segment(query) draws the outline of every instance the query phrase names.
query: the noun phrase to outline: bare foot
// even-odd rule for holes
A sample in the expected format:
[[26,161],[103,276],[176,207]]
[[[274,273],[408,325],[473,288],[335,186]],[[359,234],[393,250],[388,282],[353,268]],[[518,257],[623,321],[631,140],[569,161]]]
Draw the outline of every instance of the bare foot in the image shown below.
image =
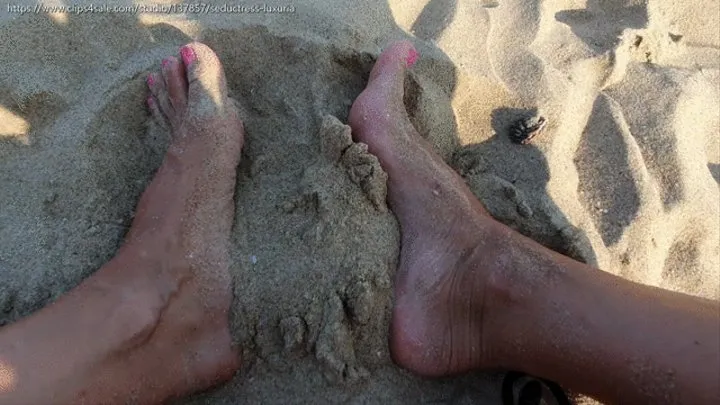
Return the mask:
[[162,63],[162,74],[151,74],[147,79],[151,94],[147,101],[154,118],[171,129],[172,141],[162,166],[142,196],[127,241],[113,261],[114,265],[102,270],[97,276],[124,288],[134,288],[135,305],[147,321],[130,346],[124,348],[121,354],[107,360],[92,386],[82,396],[83,403],[109,403],[111,398],[131,391],[137,403],[155,403],[203,389],[230,378],[239,366],[239,358],[232,348],[228,324],[228,312],[232,299],[228,246],[234,211],[233,197],[244,132],[242,123],[232,101],[227,97],[224,73],[216,55],[205,45],[194,43],[181,48],[181,60],[169,56]]
[[[495,255],[488,253],[498,250],[493,242],[500,226],[492,219],[467,187],[463,179],[450,168],[411,124],[403,103],[403,82],[406,68],[414,63],[417,53],[409,42],[401,42],[392,45],[380,56],[371,74],[367,87],[352,106],[349,120],[356,139],[369,145],[369,150],[378,157],[388,176],[388,200],[400,223],[402,235],[400,262],[395,282],[395,303],[391,330],[390,347],[396,363],[418,374],[429,376],[442,376],[491,365],[491,350],[485,321],[482,316],[489,294],[480,294],[492,280]],[[478,240],[488,242],[479,245]]]

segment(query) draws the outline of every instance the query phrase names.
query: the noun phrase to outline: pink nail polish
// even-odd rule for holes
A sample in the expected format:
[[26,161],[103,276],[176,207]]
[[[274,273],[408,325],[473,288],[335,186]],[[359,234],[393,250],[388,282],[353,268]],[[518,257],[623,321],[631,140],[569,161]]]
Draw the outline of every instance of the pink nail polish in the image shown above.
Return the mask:
[[152,97],[148,97],[146,101],[148,106],[151,107],[153,106],[154,102],[153,98]]
[[162,62],[162,67],[166,67],[170,62],[170,60],[168,59],[163,59]]
[[196,55],[194,51],[191,47],[187,46],[185,46],[180,49],[181,56],[186,66],[189,65],[195,61],[197,60]]
[[413,48],[411,48],[408,53],[406,60],[407,67],[412,67],[417,61],[419,57],[419,53]]
[[148,74],[146,81],[149,86],[153,86],[155,81],[155,80],[152,74],[150,74],[149,76]]

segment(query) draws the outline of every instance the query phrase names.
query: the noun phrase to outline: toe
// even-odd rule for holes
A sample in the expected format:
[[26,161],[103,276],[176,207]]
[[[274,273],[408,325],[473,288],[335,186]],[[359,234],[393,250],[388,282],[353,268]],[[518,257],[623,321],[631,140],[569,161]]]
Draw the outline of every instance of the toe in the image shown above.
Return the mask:
[[199,113],[214,113],[228,107],[226,80],[222,66],[216,54],[207,46],[196,41],[182,47],[180,51],[187,74],[188,88],[188,108]]
[[405,73],[406,69],[414,65],[419,55],[410,41],[401,41],[392,44],[384,50],[376,62],[371,72],[368,84],[368,88],[390,92],[386,95],[402,100]]
[[175,111],[181,112],[185,111],[187,104],[187,99],[188,85],[184,65],[177,60],[177,58],[170,56],[172,57],[165,58],[162,63],[162,73],[166,89],[171,103]]
[[[350,126],[362,127],[365,122],[385,119],[398,120],[398,114],[406,115],[403,104],[404,88],[404,81],[406,69],[414,64],[417,58],[417,52],[411,43],[407,41],[401,41],[391,45],[380,55],[371,72],[367,87],[357,99],[350,112]],[[392,114],[392,118],[387,116]]]
[[157,101],[156,106],[162,114],[165,117],[169,119],[174,116],[174,110],[169,98],[164,79],[158,73],[151,73],[147,79],[147,83],[153,98]]
[[146,102],[152,116],[157,122],[164,125],[167,123],[167,119],[164,115],[160,109],[158,102],[154,96],[150,94],[147,98]]
[[356,139],[369,145],[370,152],[377,156],[385,169],[389,170],[392,153],[389,148],[392,141],[389,136],[393,128],[400,128],[402,133],[414,131],[408,117],[403,103],[405,74],[408,67],[413,65],[417,58],[417,52],[411,43],[407,41],[401,41],[390,45],[379,57],[370,75],[368,85],[354,103],[349,114],[349,121]]

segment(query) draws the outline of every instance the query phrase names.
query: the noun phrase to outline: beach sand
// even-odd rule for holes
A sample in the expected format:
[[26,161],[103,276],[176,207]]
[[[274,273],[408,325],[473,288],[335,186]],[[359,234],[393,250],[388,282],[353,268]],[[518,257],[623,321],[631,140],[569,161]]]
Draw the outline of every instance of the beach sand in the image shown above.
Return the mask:
[[[422,56],[406,79],[406,106],[416,127],[464,178],[494,217],[551,248],[631,280],[717,300],[720,294],[720,3],[711,0],[683,3],[654,0],[497,0],[304,0],[270,5],[287,6],[285,12],[220,14],[19,14],[0,10],[0,327],[50,303],[112,258],[129,226],[138,197],[160,164],[169,135],[147,119],[145,77],[182,45],[197,38],[216,50],[225,66],[231,95],[248,111],[246,145],[239,171],[232,256],[235,297],[231,318],[233,337],[242,348],[243,368],[230,383],[178,403],[186,404],[397,403],[499,404],[500,371],[431,381],[414,377],[392,365],[387,348],[387,332],[400,229],[385,203],[385,173],[360,144],[342,152],[351,142],[346,115],[382,48],[394,39],[412,39]],[[527,146],[511,143],[507,135],[511,123],[537,112],[548,119],[547,129]]]

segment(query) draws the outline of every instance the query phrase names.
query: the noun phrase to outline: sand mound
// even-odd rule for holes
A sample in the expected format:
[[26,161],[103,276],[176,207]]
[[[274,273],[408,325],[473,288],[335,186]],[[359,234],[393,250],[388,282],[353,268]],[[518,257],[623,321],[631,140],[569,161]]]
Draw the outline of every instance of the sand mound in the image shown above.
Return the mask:
[[[138,197],[160,163],[169,135],[146,119],[144,77],[179,46],[197,37],[216,50],[225,66],[231,93],[248,111],[247,142],[239,172],[232,269],[235,281],[232,327],[235,340],[243,347],[245,367],[231,383],[184,403],[416,403],[421,402],[498,403],[498,375],[484,374],[431,382],[409,376],[392,365],[386,347],[388,314],[399,247],[399,226],[384,202],[384,172],[362,144],[353,144],[346,123],[349,106],[362,89],[379,49],[391,39],[413,37],[423,57],[407,80],[406,106],[417,128],[463,176],[495,217],[551,248],[633,280],[712,298],[719,298],[720,257],[720,140],[720,39],[713,14],[696,7],[649,1],[479,1],[463,0],[336,2],[330,7],[308,0],[294,3],[295,13],[243,15],[0,15],[0,326],[31,313],[70,289],[112,257],[130,223]],[[549,119],[548,129],[529,146],[519,146],[506,139],[511,123],[537,111]]]

